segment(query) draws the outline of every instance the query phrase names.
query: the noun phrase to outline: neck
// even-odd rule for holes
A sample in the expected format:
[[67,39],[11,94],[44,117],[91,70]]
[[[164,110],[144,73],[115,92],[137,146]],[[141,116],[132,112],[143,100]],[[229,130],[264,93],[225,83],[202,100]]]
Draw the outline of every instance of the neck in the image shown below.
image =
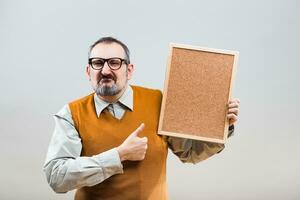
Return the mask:
[[125,92],[128,85],[126,85],[120,92],[115,95],[111,96],[103,96],[97,95],[98,97],[104,101],[108,102],[109,103],[114,103],[118,101],[124,93]]

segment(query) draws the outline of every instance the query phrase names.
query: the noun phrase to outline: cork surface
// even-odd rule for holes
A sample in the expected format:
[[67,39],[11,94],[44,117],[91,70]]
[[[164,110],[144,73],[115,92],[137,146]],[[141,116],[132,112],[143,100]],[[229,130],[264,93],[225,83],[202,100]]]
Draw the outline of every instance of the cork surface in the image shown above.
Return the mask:
[[227,104],[229,99],[232,80],[235,54],[231,54],[176,47],[172,46],[170,58],[168,65],[168,71],[166,77],[159,129],[159,134],[164,134],[209,141],[218,141],[222,144],[227,136],[228,123],[226,118],[227,110]]

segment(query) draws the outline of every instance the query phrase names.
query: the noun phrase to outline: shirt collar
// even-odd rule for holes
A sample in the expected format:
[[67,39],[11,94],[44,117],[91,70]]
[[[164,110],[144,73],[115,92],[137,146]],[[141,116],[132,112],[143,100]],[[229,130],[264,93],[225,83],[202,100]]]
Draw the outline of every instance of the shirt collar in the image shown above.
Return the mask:
[[[133,111],[133,91],[131,86],[127,85],[125,91],[118,101],[118,102],[115,103],[119,103],[126,107],[130,110]],[[99,117],[101,113],[110,103],[103,100],[98,97],[96,93],[94,93],[94,100],[97,116]]]

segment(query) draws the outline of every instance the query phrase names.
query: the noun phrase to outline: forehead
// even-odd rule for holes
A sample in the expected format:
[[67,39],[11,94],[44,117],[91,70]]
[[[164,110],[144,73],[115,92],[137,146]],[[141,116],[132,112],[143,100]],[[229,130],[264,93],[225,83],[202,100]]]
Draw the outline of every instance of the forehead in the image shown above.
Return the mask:
[[91,58],[94,57],[108,58],[115,57],[123,58],[125,57],[125,53],[122,47],[122,46],[117,43],[98,43],[92,50],[90,56]]

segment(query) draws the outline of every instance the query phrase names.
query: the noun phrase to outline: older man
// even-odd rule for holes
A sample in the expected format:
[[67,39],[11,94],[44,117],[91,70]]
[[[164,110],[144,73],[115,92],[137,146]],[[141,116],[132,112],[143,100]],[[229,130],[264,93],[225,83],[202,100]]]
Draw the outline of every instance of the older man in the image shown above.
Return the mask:
[[[109,199],[124,200],[156,200],[167,199],[166,174],[166,163],[168,147],[177,155],[182,162],[189,162],[196,163],[209,157],[223,149],[225,145],[219,144],[157,135],[157,131],[162,95],[160,91],[136,86],[132,86],[128,84],[134,72],[134,65],[130,62],[129,51],[126,45],[117,39],[110,37],[104,37],[95,42],[90,48],[88,64],[85,69],[95,92],[87,96],[65,105],[54,117],[56,124],[44,167],[48,182],[55,192],[61,193],[76,189],[75,200]],[[230,125],[230,133],[233,133],[233,124],[236,122],[239,108],[239,99],[232,99],[228,105],[228,118]]]

